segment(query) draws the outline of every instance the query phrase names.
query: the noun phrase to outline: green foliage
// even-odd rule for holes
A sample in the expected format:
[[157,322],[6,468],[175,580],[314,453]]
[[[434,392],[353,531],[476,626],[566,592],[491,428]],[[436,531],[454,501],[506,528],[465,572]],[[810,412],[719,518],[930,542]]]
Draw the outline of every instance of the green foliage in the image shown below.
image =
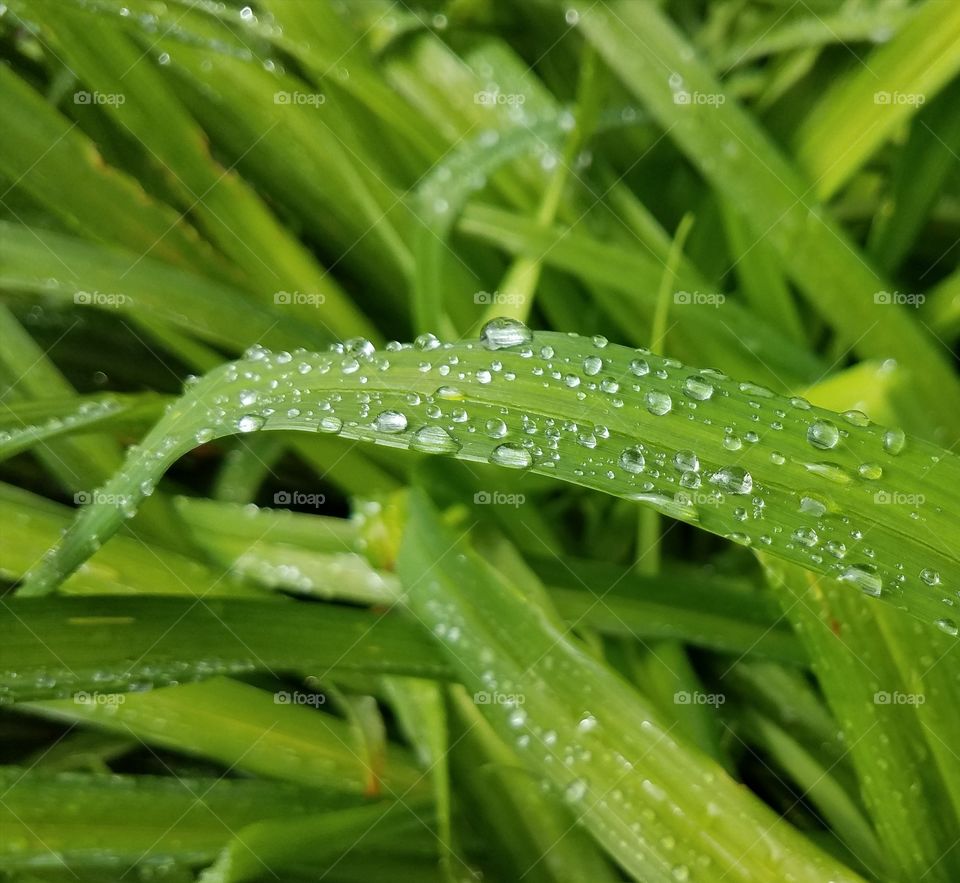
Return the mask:
[[500,0],[226,1],[9,0],[0,6],[0,335],[0,880],[22,883],[71,880],[284,881],[860,881],[951,883],[960,877],[959,618],[960,384],[953,355],[960,326],[959,6],[949,0],[831,3]]

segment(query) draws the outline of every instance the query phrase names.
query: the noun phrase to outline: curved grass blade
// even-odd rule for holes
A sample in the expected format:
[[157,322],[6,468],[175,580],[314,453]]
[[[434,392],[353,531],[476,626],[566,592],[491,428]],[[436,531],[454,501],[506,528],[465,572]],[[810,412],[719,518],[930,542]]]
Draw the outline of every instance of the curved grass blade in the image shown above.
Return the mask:
[[488,325],[479,344],[467,341],[444,346],[428,335],[414,347],[391,346],[381,354],[362,341],[323,354],[250,352],[246,360],[223,366],[195,385],[161,420],[48,557],[30,574],[21,592],[29,596],[50,592],[112,534],[169,466],[198,444],[223,435],[275,429],[336,433],[343,437],[534,471],[650,505],[669,515],[839,579],[950,629],[950,610],[942,599],[960,583],[960,551],[941,540],[956,533],[953,518],[960,494],[960,458],[933,445],[872,424],[856,412],[839,415],[710,370],[696,371],[650,353],[557,333],[533,333],[517,322]]
[[253,671],[320,673],[330,670],[440,677],[447,675],[446,666],[423,641],[421,630],[393,614],[380,614],[355,608],[275,601],[208,600],[110,596],[6,601],[0,608],[4,639],[0,652],[0,699],[7,702],[69,697],[80,691],[118,692]]
[[526,768],[564,795],[579,821],[633,877],[653,883],[698,876],[735,881],[774,879],[854,881],[857,876],[826,856],[704,756],[677,743],[635,691],[555,627],[554,618],[537,603],[536,594],[525,595],[468,546],[463,535],[444,524],[421,491],[410,496],[409,521],[397,564],[413,612],[432,627],[469,690],[521,694],[524,700],[482,706],[498,736],[516,746]]

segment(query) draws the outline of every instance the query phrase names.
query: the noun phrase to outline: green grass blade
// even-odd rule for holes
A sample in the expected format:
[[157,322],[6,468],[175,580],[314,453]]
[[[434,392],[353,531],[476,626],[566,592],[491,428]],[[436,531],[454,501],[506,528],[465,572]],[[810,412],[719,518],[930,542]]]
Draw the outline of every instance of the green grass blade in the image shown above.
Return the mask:
[[446,669],[431,648],[424,646],[421,631],[397,616],[344,607],[268,601],[183,600],[174,598],[112,596],[50,599],[42,603],[29,600],[8,600],[0,610],[5,639],[0,653],[1,691],[7,701],[67,697],[81,690],[109,692],[135,689],[139,685],[160,685],[244,672],[354,671],[403,674],[429,677],[445,675]]
[[927,0],[891,39],[871,52],[862,63],[853,65],[848,74],[838,79],[802,123],[795,136],[795,151],[799,162],[814,183],[819,197],[824,200],[835,193],[903,123],[911,118],[925,101],[930,101],[960,70],[960,8],[948,0]]
[[[715,77],[699,63],[692,48],[652,1],[622,0],[595,5],[580,15],[580,28],[626,85],[645,105],[717,192],[739,207],[757,236],[773,246],[787,272],[824,319],[836,330],[842,342],[864,357],[895,358],[925,380],[914,391],[929,413],[927,435],[932,437],[938,428],[950,444],[960,433],[960,382],[934,340],[918,327],[905,308],[878,299],[880,292],[893,290],[859,254],[849,238],[809,194],[809,185],[752,117],[733,101],[728,101]],[[953,9],[949,18],[960,23],[960,13]],[[686,102],[685,96],[706,96],[702,104],[699,99]]]
[[[344,437],[534,471],[651,505],[668,515],[827,574],[955,631],[940,583],[950,587],[960,579],[957,553],[938,539],[953,534],[952,510],[960,480],[960,458],[928,443],[867,423],[856,414],[838,415],[710,371],[697,373],[672,360],[598,341],[507,325],[490,329],[481,345],[465,342],[443,346],[429,338],[417,348],[392,348],[381,355],[364,347],[350,353],[272,355],[258,348],[247,360],[219,368],[178,401],[80,517],[54,552],[34,569],[21,592],[29,595],[50,592],[106,539],[143,498],[142,484],[155,482],[174,461],[202,441],[239,432],[274,429],[335,432]],[[324,402],[318,410],[295,408],[307,397]],[[697,468],[685,468],[683,450],[696,452]],[[460,410],[477,431],[465,433]]]
[[798,881],[853,880],[857,877],[817,851],[701,754],[682,748],[627,685],[558,630],[536,601],[511,585],[468,546],[460,532],[444,525],[423,494],[411,494],[410,520],[397,565],[415,614],[433,627],[469,690],[522,691],[524,702],[484,705],[487,719],[500,737],[516,745],[526,767],[566,796],[579,820],[629,873],[646,881],[668,881],[706,867],[730,880],[792,877]]

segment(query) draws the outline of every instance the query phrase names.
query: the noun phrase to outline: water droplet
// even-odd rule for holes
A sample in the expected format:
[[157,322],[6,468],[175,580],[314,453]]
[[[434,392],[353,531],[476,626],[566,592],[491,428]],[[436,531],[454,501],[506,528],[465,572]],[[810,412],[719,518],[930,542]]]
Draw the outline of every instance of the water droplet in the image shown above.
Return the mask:
[[500,317],[488,321],[484,326],[480,335],[481,342],[487,349],[496,350],[520,345],[531,342],[533,338],[533,334],[527,326],[518,320],[507,317]]
[[940,575],[937,571],[929,568],[926,568],[920,571],[920,579],[926,584],[930,586],[935,586],[939,584],[941,580]]
[[750,493],[753,488],[753,479],[749,472],[740,467],[734,466],[727,466],[717,471],[711,476],[710,481],[729,493],[741,495]]
[[598,725],[597,719],[591,714],[587,713],[581,719],[578,724],[578,730],[582,732],[588,732],[594,730]]
[[532,457],[529,451],[518,445],[506,443],[500,445],[491,453],[490,460],[491,463],[512,468],[528,468],[532,463]]
[[883,473],[882,467],[876,463],[871,462],[861,464],[858,468],[858,474],[862,477],[868,480],[876,480],[882,477]]
[[827,505],[821,499],[807,495],[803,495],[800,501],[800,511],[816,518],[822,517],[827,511]]
[[630,362],[629,367],[630,371],[636,376],[644,376],[648,374],[650,370],[648,362],[644,359],[634,359]]
[[823,450],[834,448],[838,443],[840,436],[839,430],[833,422],[825,419],[819,419],[808,426],[807,439],[810,444],[816,448]]
[[957,624],[953,619],[947,618],[936,619],[934,624],[942,631],[951,636],[956,637],[960,631]]
[[905,446],[906,440],[903,430],[899,429],[891,429],[884,433],[882,441],[883,447],[886,452],[892,455],[897,455],[901,453]]
[[407,417],[401,412],[391,410],[387,410],[380,413],[376,418],[374,425],[378,431],[386,433],[397,433],[405,431],[408,424]]
[[318,423],[318,431],[328,433],[337,433],[341,431],[343,424],[340,418],[333,416],[323,416]]
[[256,415],[243,415],[237,422],[237,428],[239,432],[244,433],[252,432],[258,430],[263,427],[265,421],[263,417]]
[[869,427],[870,421],[866,414],[858,410],[846,410],[841,415],[849,424],[859,427]]
[[691,450],[681,450],[676,453],[673,461],[676,468],[684,472],[688,471],[697,472],[700,468],[699,460],[695,452]]
[[714,387],[707,379],[700,375],[694,375],[687,378],[683,384],[683,391],[688,397],[702,401],[710,399],[714,392]]
[[660,416],[667,414],[672,408],[672,399],[669,394],[653,390],[646,392],[645,400],[648,411],[653,415]]
[[411,447],[415,450],[427,453],[441,454],[448,453],[454,453],[460,450],[462,445],[440,426],[424,426],[416,431],[411,442]]
[[587,356],[583,362],[583,370],[586,375],[590,376],[594,376],[602,370],[603,366],[603,362],[601,358],[596,356]]
[[811,528],[806,528],[802,527],[795,530],[792,536],[796,541],[809,548],[817,545],[819,541],[819,537],[816,531]]
[[215,434],[212,428],[202,428],[195,433],[195,441],[199,444],[203,444],[212,440]]
[[588,785],[586,781],[582,779],[575,779],[565,788],[564,795],[567,802],[574,803],[583,799],[588,789]]
[[645,458],[642,449],[638,446],[634,446],[624,450],[619,457],[619,465],[626,471],[632,474],[638,474],[643,472],[645,468]]
[[849,565],[843,570],[838,578],[840,581],[853,583],[864,593],[871,596],[878,597],[882,594],[882,581],[875,566],[870,564]]

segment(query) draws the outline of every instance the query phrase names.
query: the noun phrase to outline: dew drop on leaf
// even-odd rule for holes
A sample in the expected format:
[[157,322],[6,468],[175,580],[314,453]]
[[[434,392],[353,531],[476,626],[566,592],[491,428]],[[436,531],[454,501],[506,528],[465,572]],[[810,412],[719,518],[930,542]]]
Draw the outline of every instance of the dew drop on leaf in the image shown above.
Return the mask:
[[892,429],[886,431],[883,436],[882,442],[884,450],[891,455],[898,455],[904,449],[906,440],[904,432],[900,429]]
[[707,379],[700,375],[694,375],[687,378],[683,384],[683,390],[684,394],[691,398],[701,401],[707,400],[711,398],[714,392],[714,386]]
[[668,413],[672,408],[672,400],[669,394],[659,391],[651,390],[646,393],[645,400],[648,412],[656,416],[662,416]]
[[741,467],[729,466],[720,469],[711,476],[710,481],[729,493],[739,495],[749,494],[753,488],[753,480],[751,474]]
[[386,433],[397,433],[402,432],[407,428],[408,422],[406,416],[401,412],[391,410],[387,410],[380,413],[376,418],[374,426],[377,430]]
[[532,456],[529,451],[518,445],[506,443],[500,445],[494,449],[490,456],[490,462],[494,464],[514,468],[528,468],[532,463]]
[[255,431],[263,427],[265,421],[262,416],[254,415],[243,415],[237,422],[237,430],[242,433],[246,433]]
[[487,349],[496,350],[516,346],[530,342],[533,338],[532,332],[523,322],[509,317],[500,317],[491,320],[484,325],[480,335],[481,342]]
[[818,419],[808,426],[807,439],[811,445],[818,449],[825,450],[833,448],[837,445],[840,435],[838,428],[833,422],[825,419]]
[[445,430],[439,426],[423,426],[415,432],[411,442],[411,447],[415,450],[427,453],[441,454],[450,453],[455,453],[463,447]]
[[639,474],[643,472],[645,468],[645,459],[644,454],[639,446],[633,446],[624,450],[619,457],[619,465],[626,471],[632,474]]

